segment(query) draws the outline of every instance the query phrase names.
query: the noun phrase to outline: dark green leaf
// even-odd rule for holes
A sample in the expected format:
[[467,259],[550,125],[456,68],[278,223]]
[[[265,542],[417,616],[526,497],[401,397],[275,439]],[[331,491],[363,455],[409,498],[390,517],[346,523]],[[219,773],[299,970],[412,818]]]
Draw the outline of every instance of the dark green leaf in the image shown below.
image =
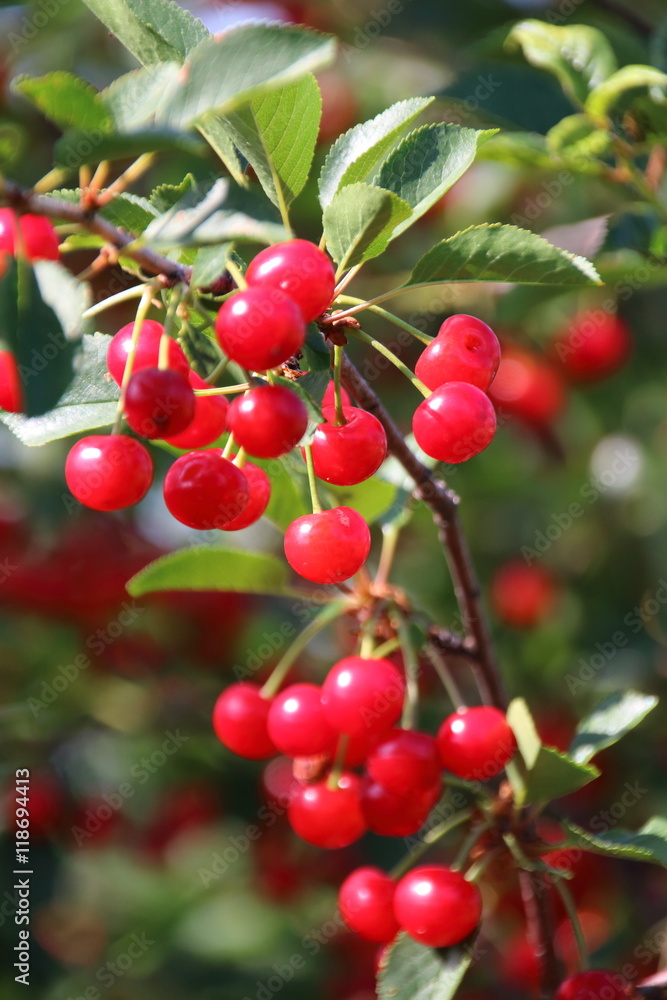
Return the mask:
[[319,178],[320,200],[323,209],[328,206],[339,189],[348,184],[366,180],[413,121],[434,99],[429,97],[405,100],[395,104],[371,120],[358,124],[337,139],[329,151]]
[[74,379],[52,411],[37,417],[27,418],[21,415],[1,414],[1,419],[25,446],[39,446],[58,439],[111,425],[116,413],[119,389],[107,372],[106,357],[110,337],[98,333],[93,336],[84,335],[81,348],[74,361]]
[[33,103],[43,115],[63,130],[74,128],[82,132],[107,131],[111,128],[111,118],[96,89],[84,80],[72,74],[64,72],[53,72],[39,78],[26,76],[19,77],[12,82],[12,89]]
[[67,131],[54,145],[54,159],[57,165],[76,169],[85,164],[96,164],[103,160],[111,160],[135,158],[148,152],[183,152],[193,155],[200,155],[206,148],[202,142],[189,135],[177,133],[171,130],[150,129],[126,134],[114,133],[104,134],[100,132],[84,133],[74,130]]
[[231,177],[240,185],[246,187],[248,186],[248,179],[244,173],[245,167],[230,137],[224,120],[219,115],[211,114],[204,117],[201,122],[197,125],[197,129],[206,140],[227,169]]
[[612,745],[637,726],[658,703],[658,699],[654,696],[631,691],[619,691],[608,697],[589,715],[579,723],[575,736],[567,754],[578,763],[587,763],[601,750]]
[[227,260],[232,244],[228,242],[223,244],[203,247],[197,250],[193,266],[192,277],[192,286],[200,288],[208,288],[225,272]]
[[418,284],[459,281],[498,281],[520,283],[574,285],[601,284],[597,271],[590,261],[562,250],[536,234],[513,226],[494,223],[471,227],[437,244],[418,261],[405,287]]
[[325,371],[330,372],[332,360],[330,351],[324,340],[319,328],[313,323],[307,325],[306,339],[302,349],[303,359],[302,368],[312,372],[317,371],[321,372]]
[[285,562],[268,555],[232,549],[209,547],[186,549],[169,554],[148,565],[128,582],[127,591],[134,596],[163,591],[180,591],[184,590],[238,592],[280,596],[291,596],[294,592],[288,585],[288,568]]
[[345,186],[335,196],[324,212],[324,229],[328,250],[342,271],[383,253],[400,224],[411,217],[412,211],[408,204],[390,191],[359,182]]
[[[265,470],[269,476],[271,483],[271,497],[264,516],[282,531],[286,530],[290,523],[300,516],[309,514],[312,508],[306,500],[307,485],[305,475],[298,476],[288,459],[270,460],[260,460],[253,458],[253,462]],[[302,484],[304,489],[299,488]]]
[[378,477],[374,476],[360,484],[353,486],[332,486],[328,484],[324,487],[334,500],[336,505],[342,505],[351,507],[361,514],[368,523],[374,523],[391,509],[394,504],[397,494],[397,487]]
[[280,206],[281,196],[288,206],[302,190],[308,178],[317,140],[322,104],[319,88],[314,77],[308,74],[300,80],[260,96],[222,120],[234,145],[252,166],[265,192],[275,205]]
[[7,167],[17,162],[23,153],[25,145],[25,133],[23,129],[14,122],[2,121],[0,124],[0,165]]
[[436,951],[419,944],[401,931],[392,945],[385,949],[380,960],[378,976],[378,1000],[452,1000],[473,960],[473,945],[469,942],[449,949]]
[[604,157],[611,149],[612,137],[606,129],[597,128],[585,114],[577,114],[564,118],[551,128],[546,138],[548,150],[570,162],[581,160],[581,168],[586,170],[592,159]]
[[174,128],[183,128],[200,122],[210,113],[226,114],[271,90],[297,80],[304,75],[322,68],[332,61],[335,49],[331,38],[303,28],[255,24],[245,24],[201,43],[191,52],[186,63],[186,71],[165,88],[156,119],[159,123]]
[[511,31],[507,40],[507,47],[520,46],[527,61],[532,65],[548,71],[557,77],[566,94],[581,105],[585,102],[590,90],[596,87],[616,70],[617,62],[612,48],[602,31],[586,25],[557,26],[531,19],[518,23]]
[[651,66],[639,65],[628,65],[619,70],[598,86],[590,94],[586,102],[586,111],[592,118],[604,121],[618,99],[628,91],[646,87],[658,88],[663,100],[667,81],[667,74],[660,71]]
[[[667,819],[659,816],[649,820],[638,832],[632,832],[610,826],[598,818],[600,832],[593,833],[585,830],[572,823],[566,822],[562,824],[568,832],[567,844],[596,853],[614,857],[657,864],[667,868]],[[638,785],[633,791],[639,801],[641,790]]]
[[209,32],[200,21],[172,0],[83,0],[86,4],[143,66],[171,60],[181,62],[192,48],[209,36]]
[[474,160],[478,146],[495,134],[495,130],[480,131],[453,124],[442,123],[422,127],[409,134],[387,157],[374,181],[378,187],[391,191],[408,204],[411,209],[410,217],[401,223],[394,232],[394,237],[400,234],[437,202],[440,198],[465,172]]

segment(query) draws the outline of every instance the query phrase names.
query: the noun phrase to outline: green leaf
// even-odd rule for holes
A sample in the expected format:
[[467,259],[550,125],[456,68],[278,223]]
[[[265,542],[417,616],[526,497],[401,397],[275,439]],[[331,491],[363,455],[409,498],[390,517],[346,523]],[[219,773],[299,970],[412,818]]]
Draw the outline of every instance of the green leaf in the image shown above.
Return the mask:
[[637,726],[658,705],[658,698],[633,691],[619,691],[608,697],[590,714],[579,723],[573,740],[568,752],[569,757],[579,763],[587,763],[600,751],[612,745]]
[[97,333],[93,336],[84,335],[81,348],[74,360],[74,379],[53,409],[43,415],[30,418],[20,415],[0,413],[0,418],[23,444],[29,446],[39,446],[68,436],[111,425],[115,417],[119,392],[117,385],[109,376],[106,363],[106,354],[111,337]]
[[317,325],[311,322],[306,329],[306,339],[301,349],[303,356],[302,369],[312,372],[331,372],[332,359],[331,354]]
[[196,186],[195,180],[192,174],[188,173],[181,183],[177,185],[169,184],[163,184],[154,189],[150,196],[150,203],[156,211],[156,213],[163,213],[174,207],[188,192],[194,190]]
[[202,121],[209,113],[228,114],[246,102],[322,68],[332,61],[335,50],[334,40],[309,29],[258,24],[246,24],[200,43],[190,54],[183,72],[166,86],[156,117],[158,123],[174,128],[184,128]]
[[86,133],[75,130],[68,130],[54,145],[54,160],[56,165],[76,169],[85,164],[96,164],[103,160],[133,159],[148,152],[181,152],[197,156],[206,150],[205,144],[190,135],[177,133],[171,130],[150,129],[131,133]]
[[227,169],[231,177],[240,185],[246,187],[248,186],[248,179],[244,173],[245,167],[241,160],[234,144],[229,136],[224,120],[219,116],[212,114],[204,117],[202,121],[197,125],[197,129],[206,140]]
[[394,504],[398,490],[396,486],[375,476],[355,486],[334,486],[327,484],[326,489],[335,500],[335,505],[342,505],[352,507],[369,523],[374,523],[390,510]]
[[[619,70],[593,90],[586,101],[586,111],[592,118],[604,121],[619,97],[630,90],[646,87],[667,88],[667,74],[660,71],[651,66],[639,65],[628,65]],[[662,91],[662,103],[666,99]]]
[[550,129],[546,138],[547,148],[553,153],[570,161],[580,159],[584,168],[591,158],[599,159],[605,156],[611,148],[612,138],[607,129],[602,129],[595,126],[585,114],[578,114],[565,117]]
[[378,981],[378,1000],[452,1000],[473,960],[473,946],[468,943],[444,950],[434,950],[419,944],[401,931],[391,946],[384,950],[379,964]]
[[[598,824],[603,828],[600,833],[593,833],[585,830],[570,822],[561,823],[568,832],[567,846],[574,846],[591,852],[613,857],[656,864],[667,867],[667,819],[657,816],[648,821],[639,831],[633,832],[617,828],[609,828],[609,825],[598,817]],[[629,787],[638,800],[640,789],[638,785]]]
[[290,596],[295,592],[287,586],[288,568],[286,563],[272,556],[233,549],[207,547],[181,550],[162,557],[145,567],[128,582],[127,589],[131,596],[137,597],[149,593],[165,591],[212,591],[235,592],[282,596]]
[[321,95],[315,78],[310,73],[301,79],[257,98],[222,120],[233,143],[253,168],[266,194],[276,206],[280,206],[281,196],[288,206],[302,190],[308,178],[316,144],[322,107]]
[[71,380],[74,343],[68,338],[56,312],[43,296],[36,272],[24,259],[11,259],[0,281],[0,339],[14,352],[23,389],[25,415],[29,417],[40,416],[53,407]]
[[479,145],[495,134],[497,130],[480,131],[453,124],[443,123],[425,126],[412,132],[390,153],[373,182],[379,187],[392,192],[408,204],[412,210],[409,218],[398,225],[392,236],[397,236],[425,213],[465,172],[473,162]]
[[[98,212],[107,221],[133,235],[140,235],[156,218],[159,213],[149,200],[123,191]],[[81,193],[80,189],[75,190],[61,190],[52,192],[52,196],[72,204],[79,204]]]
[[197,250],[193,266],[191,283],[194,288],[206,288],[210,286],[222,275],[226,268],[226,263],[232,244],[228,242],[223,244],[203,247]]
[[165,61],[182,62],[186,55],[210,34],[201,22],[172,0],[83,0],[91,10],[135,57],[143,65],[148,66]]
[[603,82],[616,70],[617,64],[613,49],[603,33],[597,29],[586,25],[561,26],[551,25],[539,20],[528,19],[519,23],[509,33],[506,44],[508,48],[520,47],[526,60],[532,65],[548,71],[557,77],[565,93],[576,102],[583,104],[591,90]]
[[253,457],[253,463],[264,469],[270,477],[271,485],[271,498],[263,516],[284,532],[297,517],[311,513],[312,508],[306,501],[305,492],[299,488],[300,479],[305,488],[305,476],[298,477],[288,459],[270,460],[260,460]]
[[100,93],[100,98],[112,117],[116,132],[123,134],[132,133],[151,126],[164,89],[177,75],[180,70],[179,62],[171,61],[135,70],[120,76]]
[[508,773],[519,805],[545,801],[561,797],[577,790],[599,776],[597,769],[576,763],[554,749],[543,746],[528,707],[523,699],[517,698],[510,703],[507,712],[507,720],[515,735],[519,752],[525,766],[525,773],[516,765],[509,769]]
[[69,128],[75,128],[83,132],[91,132],[98,130],[105,132],[111,128],[111,118],[96,89],[80,77],[64,72],[53,72],[41,77],[20,76],[12,82],[12,90],[22,95],[36,106],[44,116],[64,131]]
[[358,124],[337,139],[328,153],[319,178],[320,203],[324,209],[331,203],[336,192],[346,185],[365,180],[384,158],[394,144],[414,120],[435,98],[429,97],[405,100],[395,104],[371,120]]
[[335,196],[324,212],[323,221],[327,246],[333,258],[339,265],[340,272],[383,253],[400,223],[410,218],[412,214],[411,206],[390,191],[359,182],[342,188]]
[[59,261],[41,260],[34,263],[34,270],[42,298],[55,313],[68,340],[80,340],[87,325],[83,315],[92,303],[92,295],[90,287],[86,282],[78,281]]
[[26,143],[26,138],[24,130],[14,122],[2,121],[0,124],[0,164],[4,167],[10,166],[18,162],[23,154]]
[[437,244],[418,261],[405,287],[421,284],[458,281],[495,281],[536,284],[579,285],[601,284],[597,271],[590,261],[562,250],[536,234],[513,226],[494,223],[471,227]]

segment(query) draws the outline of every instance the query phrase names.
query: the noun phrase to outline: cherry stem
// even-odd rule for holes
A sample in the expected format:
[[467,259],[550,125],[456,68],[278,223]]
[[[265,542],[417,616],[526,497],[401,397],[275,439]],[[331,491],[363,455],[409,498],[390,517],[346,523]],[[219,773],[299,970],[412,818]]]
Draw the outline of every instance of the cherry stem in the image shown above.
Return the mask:
[[115,294],[90,307],[82,314],[84,318],[90,318],[103,312],[123,302],[139,297],[143,294],[145,286],[138,284]]
[[363,341],[371,346],[390,361],[413,385],[426,399],[430,396],[431,392],[397,356],[381,342],[360,330],[350,328],[346,328],[346,334]]
[[444,687],[447,694],[455,709],[460,710],[466,707],[466,703],[457,684],[444,659],[431,643],[427,643],[424,648],[425,653],[435,670]]
[[239,289],[244,290],[247,288],[247,282],[244,273],[236,262],[230,257],[228,257],[226,263],[226,269],[234,280]]
[[402,717],[400,726],[405,729],[413,729],[416,724],[416,719],[419,700],[419,688],[418,684],[419,666],[418,657],[411,638],[408,620],[400,613],[396,612],[397,630],[404,661],[406,683]]
[[499,852],[495,851],[486,854],[471,865],[464,875],[465,880],[469,882],[474,883],[479,880],[490,863],[497,854]]
[[398,637],[393,638],[389,639],[374,649],[371,654],[371,658],[382,658],[389,655],[401,647],[401,643]]
[[468,809],[457,813],[451,818],[442,822],[425,834],[421,843],[395,866],[390,872],[391,878],[398,879],[410,869],[414,863],[418,860],[434,845],[455,829],[468,821],[473,815],[473,809]]
[[522,900],[527,922],[528,937],[540,966],[541,996],[550,998],[554,995],[563,978],[561,964],[554,948],[554,924],[549,893],[549,886],[541,874],[533,871],[519,870],[519,879]]
[[245,449],[241,447],[238,452],[234,460],[233,464],[241,470],[246,465],[247,459],[247,454]]
[[589,962],[588,951],[584,934],[574,901],[569,889],[563,879],[555,878],[552,880],[566,911],[572,927],[578,950],[580,971],[586,971],[589,967]]
[[[338,283],[334,291],[334,302],[338,297],[357,275],[363,265],[363,261],[361,263],[351,268],[342,278]],[[338,279],[338,274],[336,276]]]
[[377,587],[384,587],[388,582],[397,548],[401,527],[397,522],[393,521],[382,525],[382,545],[380,555],[379,563],[374,582]]
[[463,841],[452,864],[450,866],[452,870],[459,871],[464,865],[472,849],[482,835],[494,825],[494,820],[488,820],[474,826],[468,835]]
[[274,386],[277,384],[276,374],[273,370],[269,369],[266,373],[266,377],[269,385]]
[[227,440],[224,446],[223,450],[222,457],[228,460],[234,448],[235,443],[233,434],[230,432]]
[[205,381],[212,386],[214,386],[218,379],[226,370],[230,362],[230,358],[224,357],[210,374],[206,377]]
[[[369,310],[384,319],[409,333],[417,340],[426,345],[430,344],[434,338],[426,334],[400,317],[378,306],[368,306]],[[363,305],[365,300],[345,295],[337,295],[335,302],[339,301],[344,304],[357,305]]]
[[112,430],[114,434],[120,433],[124,410],[127,387],[132,374],[136,347],[141,331],[144,322],[151,307],[155,289],[152,283],[144,286],[140,302],[137,311],[132,332],[130,347],[126,360],[121,385],[121,389],[115,421]]
[[143,154],[136,160],[104,191],[97,197],[96,202],[98,208],[106,205],[113,200],[116,196],[124,191],[144,174],[148,171],[155,161],[157,155],[155,152]]
[[367,627],[362,635],[359,650],[359,656],[364,659],[376,658],[376,652],[374,634],[375,620],[374,618],[367,623]]
[[318,494],[312,454],[312,448],[310,444],[306,444],[303,449],[307,466],[309,486],[313,513],[322,513],[322,508]]
[[327,788],[334,790],[337,788],[343,769],[345,757],[349,743],[349,735],[341,734],[338,740],[334,761],[330,772],[327,779]]
[[339,600],[333,602],[320,611],[296,638],[280,659],[261,690],[261,696],[268,699],[273,697],[279,690],[290,668],[310,642],[320,631],[337,618],[342,616],[348,609],[349,605],[347,601]]
[[229,386],[217,387],[209,389],[198,389],[194,390],[195,396],[205,396],[228,395],[237,394],[246,391],[251,388],[250,384],[246,382]]
[[344,348],[340,345],[334,345],[334,392],[335,414],[334,426],[344,426],[347,422],[344,414],[342,394],[341,377],[342,363],[344,356]]
[[182,286],[176,286],[171,293],[164,326],[164,331],[160,340],[158,364],[158,368],[162,370],[169,368],[169,345],[175,330],[176,315],[182,299],[183,291]]

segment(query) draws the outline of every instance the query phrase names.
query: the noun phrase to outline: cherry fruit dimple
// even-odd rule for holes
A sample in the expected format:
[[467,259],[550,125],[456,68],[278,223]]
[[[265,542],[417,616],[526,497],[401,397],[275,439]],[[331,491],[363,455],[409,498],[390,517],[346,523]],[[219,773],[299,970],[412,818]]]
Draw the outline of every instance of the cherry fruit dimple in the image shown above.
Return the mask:
[[441,326],[437,336],[425,349],[416,363],[415,374],[428,388],[434,390],[444,383],[455,381],[465,382],[476,386],[483,391],[488,390],[500,364],[500,344],[493,330],[479,319],[468,315],[460,314],[448,318]]

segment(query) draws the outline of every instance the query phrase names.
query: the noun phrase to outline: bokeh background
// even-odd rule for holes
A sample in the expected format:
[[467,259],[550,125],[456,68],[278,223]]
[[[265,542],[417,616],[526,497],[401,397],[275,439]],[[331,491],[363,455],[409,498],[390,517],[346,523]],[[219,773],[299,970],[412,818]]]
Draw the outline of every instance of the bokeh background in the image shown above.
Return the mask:
[[[264,676],[284,648],[283,625],[297,621],[299,609],[280,602],[217,594],[177,594],[136,601],[124,592],[127,579],[159,554],[196,540],[166,514],[158,485],[136,510],[99,516],[69,501],[62,472],[67,443],[26,449],[4,428],[0,431],[0,778],[7,789],[17,766],[32,771],[33,958],[31,994],[43,1000],[268,1000],[272,997],[372,1000],[375,951],[346,933],[335,918],[336,885],[364,857],[389,865],[402,856],[406,845],[368,836],[360,845],[324,856],[291,836],[278,800],[291,780],[280,760],[266,768],[236,759],[218,744],[209,726],[213,700],[230,680]],[[508,412],[493,447],[469,464],[448,470],[486,594],[500,569],[514,559],[547,575],[551,599],[528,629],[510,625],[501,598],[521,585],[496,583],[493,623],[508,690],[527,697],[546,741],[565,747],[580,715],[610,690],[629,687],[661,694],[667,670],[667,496],[666,233],[658,212],[625,186],[574,172],[564,181],[557,161],[536,162],[490,144],[479,161],[432,212],[359,280],[357,294],[378,294],[436,241],[478,221],[502,221],[553,234],[554,241],[593,255],[608,286],[583,293],[488,286],[434,289],[400,300],[401,314],[431,334],[452,312],[472,312],[493,325],[509,349],[527,351],[554,374],[537,386],[539,421]],[[652,62],[667,70],[667,22],[663,0],[516,1],[340,0],[330,3],[249,3],[239,0],[191,5],[213,31],[250,16],[304,22],[340,36],[339,62],[319,77],[325,105],[318,161],[335,135],[405,96],[436,93],[436,117],[542,134],[574,110],[555,80],[503,45],[512,23],[527,16],[600,27],[621,64]],[[0,144],[7,174],[30,184],[49,170],[56,132],[9,91],[12,77],[64,68],[102,87],[134,64],[79,0],[40,0],[0,8]],[[599,961],[616,966],[629,959],[649,976],[667,943],[664,875],[659,870],[593,859],[579,861],[574,888],[587,937]],[[665,718],[659,710],[640,729],[600,758],[604,776],[562,806],[583,824],[598,815],[632,828],[667,808]],[[535,996],[535,969],[526,942],[516,885],[499,881],[487,887],[486,950],[461,995],[469,999]],[[578,310],[605,310],[611,296],[632,332],[633,352],[621,370],[593,385],[573,384],[554,358],[553,342]],[[402,541],[393,578],[441,624],[457,628],[452,589],[427,513],[419,510]],[[0,839],[0,942],[5,950],[0,976],[3,999],[26,995],[14,981],[11,804],[7,799]],[[415,401],[409,383],[353,348],[362,369],[406,430]],[[295,676],[318,678],[349,645],[349,635],[335,630],[323,633],[296,665]],[[160,159],[144,184],[211,176],[213,162],[172,153]],[[223,542],[281,552],[281,533],[265,521]],[[319,238],[314,181],[294,207],[299,235]],[[425,667],[423,724],[433,729],[450,707]],[[410,364],[417,360],[417,346],[375,319],[367,324]],[[100,316],[100,331],[113,334],[132,314],[120,308]],[[94,289],[100,298],[124,286],[122,274],[107,272]],[[556,937],[565,961],[573,961],[573,940],[563,920]],[[88,262],[81,252],[67,258],[76,272]]]

